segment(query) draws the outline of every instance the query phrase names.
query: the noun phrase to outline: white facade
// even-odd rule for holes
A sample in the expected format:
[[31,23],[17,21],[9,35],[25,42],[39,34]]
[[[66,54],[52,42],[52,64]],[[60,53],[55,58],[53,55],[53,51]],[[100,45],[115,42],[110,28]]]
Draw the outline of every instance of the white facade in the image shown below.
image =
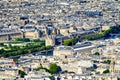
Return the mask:
[[58,48],[57,46],[53,52],[54,57],[55,56],[68,55],[72,55],[73,53],[73,49],[72,51],[71,47],[62,46],[58,46]]

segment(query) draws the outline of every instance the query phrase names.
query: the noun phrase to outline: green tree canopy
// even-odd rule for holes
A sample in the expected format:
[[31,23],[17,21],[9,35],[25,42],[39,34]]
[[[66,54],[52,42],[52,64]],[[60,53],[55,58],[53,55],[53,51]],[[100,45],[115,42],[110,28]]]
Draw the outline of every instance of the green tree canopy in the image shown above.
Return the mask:
[[109,69],[107,69],[103,71],[103,74],[109,73],[110,72]]
[[16,41],[28,42],[30,42],[30,39],[28,38],[17,38]]
[[58,72],[58,67],[56,63],[51,63],[50,66],[49,70],[51,74],[54,74]]
[[111,62],[111,60],[105,60],[104,63],[106,63],[110,64]]
[[68,39],[64,40],[64,43],[62,43],[66,46],[70,46],[74,45],[78,42],[78,38],[73,38],[75,39]]
[[95,52],[94,55],[100,55],[100,53],[99,52]]
[[19,74],[21,78],[25,78],[23,77],[27,74],[23,71],[19,70]]
[[95,40],[100,39],[105,37],[109,37],[111,33],[112,34],[115,33],[119,33],[120,29],[120,25],[118,26],[112,26],[111,28],[100,33],[96,33],[91,35],[86,35],[85,38],[87,40]]
[[4,46],[4,43],[0,43],[0,46]]
[[52,46],[46,46],[46,50],[52,49]]
[[31,40],[34,42],[44,42],[44,40],[36,39]]

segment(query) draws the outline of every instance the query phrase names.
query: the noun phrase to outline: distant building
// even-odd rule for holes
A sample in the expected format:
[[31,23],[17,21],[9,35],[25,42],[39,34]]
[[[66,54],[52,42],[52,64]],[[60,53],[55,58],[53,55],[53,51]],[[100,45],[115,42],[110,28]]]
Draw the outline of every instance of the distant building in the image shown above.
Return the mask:
[[0,69],[0,78],[5,79],[12,80],[10,79],[15,79],[18,74],[18,70],[16,69],[17,70],[11,69],[7,69],[3,70],[5,69]]

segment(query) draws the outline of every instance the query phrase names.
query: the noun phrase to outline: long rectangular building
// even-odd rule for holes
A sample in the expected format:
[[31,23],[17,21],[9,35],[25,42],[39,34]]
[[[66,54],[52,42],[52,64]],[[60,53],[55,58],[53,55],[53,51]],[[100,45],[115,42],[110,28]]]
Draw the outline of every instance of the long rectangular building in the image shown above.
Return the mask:
[[16,29],[4,29],[0,30],[0,42],[12,40],[14,40],[18,38],[23,38],[23,34],[20,30]]

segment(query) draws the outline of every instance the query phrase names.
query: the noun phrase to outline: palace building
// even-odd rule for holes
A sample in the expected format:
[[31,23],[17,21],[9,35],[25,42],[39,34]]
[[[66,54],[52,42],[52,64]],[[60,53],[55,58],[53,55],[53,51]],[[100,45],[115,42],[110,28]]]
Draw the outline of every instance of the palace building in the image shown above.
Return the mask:
[[17,29],[1,29],[0,32],[0,42],[5,41],[14,40],[18,38],[23,38],[23,33]]

